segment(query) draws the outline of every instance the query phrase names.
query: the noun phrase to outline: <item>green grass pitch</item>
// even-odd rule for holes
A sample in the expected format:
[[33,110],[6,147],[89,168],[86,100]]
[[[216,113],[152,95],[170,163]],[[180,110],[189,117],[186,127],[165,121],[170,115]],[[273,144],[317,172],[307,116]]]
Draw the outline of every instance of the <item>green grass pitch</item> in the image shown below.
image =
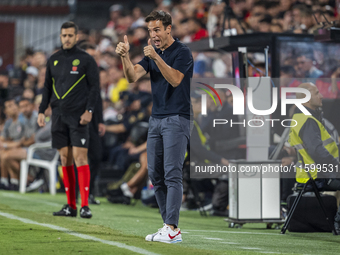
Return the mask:
[[[288,232],[284,235],[280,235],[280,230],[266,229],[266,224],[245,224],[242,229],[230,228],[222,217],[201,217],[197,211],[182,211],[180,219],[180,227],[182,231],[183,242],[176,244],[166,244],[143,241],[146,235],[157,231],[162,225],[161,217],[157,209],[146,208],[140,202],[134,206],[114,205],[107,202],[105,198],[100,199],[102,204],[98,206],[90,205],[93,215],[93,219],[72,218],[53,217],[52,212],[60,209],[66,200],[65,194],[52,195],[35,193],[21,194],[15,192],[0,191],[0,254],[31,254],[38,255],[61,254],[140,254],[141,249],[146,254],[192,254],[196,255],[207,254],[298,254],[338,254],[340,246],[340,236],[334,236],[330,233],[292,233]],[[61,229],[24,222],[6,217],[3,215],[12,215],[41,224],[50,224]],[[126,249],[123,245],[126,245],[132,249]],[[85,234],[87,239],[82,238]]]

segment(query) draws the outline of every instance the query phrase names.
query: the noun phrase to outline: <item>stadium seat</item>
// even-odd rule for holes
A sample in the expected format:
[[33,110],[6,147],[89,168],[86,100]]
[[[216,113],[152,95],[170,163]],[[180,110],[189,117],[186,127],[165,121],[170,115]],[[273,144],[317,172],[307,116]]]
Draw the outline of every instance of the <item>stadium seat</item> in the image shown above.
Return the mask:
[[26,160],[22,160],[20,164],[20,190],[19,188],[20,193],[25,193],[26,191],[27,179],[28,174],[29,166],[34,166],[43,168],[48,170],[49,172],[49,187],[51,195],[55,195],[56,193],[56,170],[58,162],[59,157],[59,153],[56,149],[56,153],[51,161],[38,159],[34,159],[33,156],[35,151],[39,149],[51,149],[51,142],[46,142],[44,143],[38,143],[31,145],[28,149],[27,154],[27,158]]

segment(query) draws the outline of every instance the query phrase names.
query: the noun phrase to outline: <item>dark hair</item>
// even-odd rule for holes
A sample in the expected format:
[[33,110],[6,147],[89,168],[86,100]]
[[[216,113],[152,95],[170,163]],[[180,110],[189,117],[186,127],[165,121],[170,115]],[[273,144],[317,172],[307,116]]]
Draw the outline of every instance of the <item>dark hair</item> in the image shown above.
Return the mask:
[[156,10],[154,10],[145,18],[145,22],[149,23],[148,22],[157,20],[161,20],[165,30],[169,25],[172,25],[172,19],[170,14],[161,10],[160,11]]
[[78,32],[78,27],[75,23],[71,21],[66,21],[68,22],[63,23],[61,27],[61,31],[62,29],[73,28],[75,29],[75,34],[79,33]]
[[14,104],[18,104],[18,103],[15,97],[8,97],[10,98],[6,98],[4,101],[4,106],[6,102],[13,101],[16,103]]
[[266,9],[275,8],[280,6],[280,3],[275,1],[274,2],[270,2],[266,3]]
[[308,59],[312,60],[313,62],[314,60],[314,58],[313,53],[307,52],[300,52],[302,53],[298,53],[296,57],[296,59],[301,57],[304,56]]
[[81,49],[85,51],[88,49],[96,50],[96,45],[94,45],[88,42],[84,42],[80,44],[79,47]]
[[264,23],[271,24],[272,20],[272,17],[269,15],[268,14],[264,15],[264,17],[258,22],[260,23]]
[[267,4],[265,1],[257,1],[259,2],[255,2],[253,6],[254,7],[262,7],[266,8]]
[[21,97],[19,102],[26,101],[27,101],[31,104],[33,104],[33,100],[29,98]]

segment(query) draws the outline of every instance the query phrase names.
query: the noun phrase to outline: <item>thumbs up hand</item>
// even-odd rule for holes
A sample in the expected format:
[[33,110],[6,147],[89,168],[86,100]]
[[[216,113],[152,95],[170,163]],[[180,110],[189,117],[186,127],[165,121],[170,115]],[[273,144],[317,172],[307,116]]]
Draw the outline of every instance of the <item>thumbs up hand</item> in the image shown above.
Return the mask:
[[148,40],[148,45],[144,47],[144,54],[145,56],[150,58],[151,59],[155,60],[157,56],[157,53],[156,53],[154,48],[151,43],[151,39]]
[[126,56],[130,49],[130,47],[127,36],[126,34],[124,37],[124,42],[119,42],[116,48],[116,52],[119,56],[124,57]]

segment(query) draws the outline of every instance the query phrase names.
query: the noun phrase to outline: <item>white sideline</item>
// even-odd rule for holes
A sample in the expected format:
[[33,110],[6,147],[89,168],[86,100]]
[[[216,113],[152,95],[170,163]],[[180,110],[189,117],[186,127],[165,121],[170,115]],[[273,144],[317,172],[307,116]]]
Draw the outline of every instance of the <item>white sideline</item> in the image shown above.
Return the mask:
[[281,234],[269,233],[263,233],[249,232],[245,232],[229,231],[222,231],[206,230],[186,230],[188,229],[184,230],[189,233],[192,232],[207,232],[218,233],[235,234],[244,234],[261,235],[270,235],[285,236]]
[[62,206],[61,202],[60,204],[51,202],[43,201],[45,200],[40,200],[32,199],[27,197],[14,194],[8,193],[3,193],[2,196],[7,197],[18,199],[29,201],[35,202],[36,203],[40,203],[52,206],[58,206],[56,207]]
[[65,228],[54,225],[36,222],[31,220],[19,217],[11,214],[5,213],[0,211],[0,216],[2,216],[11,219],[18,220],[24,223],[37,225],[60,231],[65,233],[71,235],[84,239],[95,241],[125,249],[129,250],[133,252],[145,255],[158,255],[158,254],[148,251],[144,249],[133,246],[127,245],[126,244],[113,241],[110,241],[83,234],[75,232]]
[[211,240],[216,240],[221,241],[224,240],[220,238],[216,238],[204,237],[204,239]]

